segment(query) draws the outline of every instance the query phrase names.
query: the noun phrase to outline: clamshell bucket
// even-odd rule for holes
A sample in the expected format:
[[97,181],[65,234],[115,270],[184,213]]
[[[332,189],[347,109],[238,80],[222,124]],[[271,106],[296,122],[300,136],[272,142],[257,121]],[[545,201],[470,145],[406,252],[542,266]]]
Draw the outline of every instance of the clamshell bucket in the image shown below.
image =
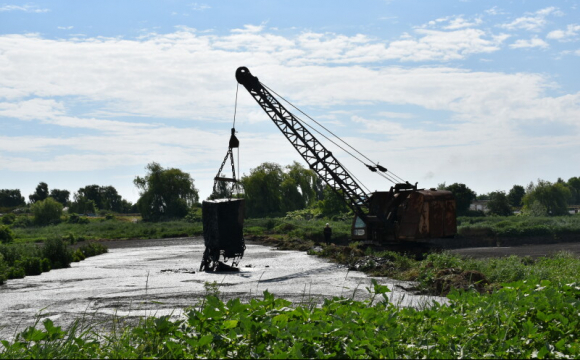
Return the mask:
[[243,235],[243,225],[244,219],[245,199],[219,199],[202,201],[202,210],[203,234],[206,249],[200,270],[207,269],[215,269],[218,264],[221,255],[226,263],[231,257],[233,266],[236,266],[239,261],[243,256],[246,247]]

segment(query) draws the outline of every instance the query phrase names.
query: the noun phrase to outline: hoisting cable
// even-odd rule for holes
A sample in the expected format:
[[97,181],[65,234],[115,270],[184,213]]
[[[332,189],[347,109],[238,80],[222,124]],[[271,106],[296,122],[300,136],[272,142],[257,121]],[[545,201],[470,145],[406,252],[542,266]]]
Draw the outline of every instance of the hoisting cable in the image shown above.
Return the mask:
[[[238,95],[239,87],[239,83],[237,83],[236,90],[235,102],[234,111],[233,124],[232,129],[235,129],[235,124],[237,111]],[[238,165],[237,170],[238,179],[235,180],[239,180],[239,173],[240,169],[239,160],[239,147],[237,147],[237,160]],[[235,186],[237,191],[239,191],[239,190],[236,182]]]
[[[345,152],[360,162],[364,165],[368,167],[366,163],[356,156],[334,141],[314,127],[298,117],[294,116],[299,122],[308,127]],[[281,96],[274,91],[267,88],[289,104],[312,120],[344,143],[351,148],[358,152],[358,151],[323,126],[299,109],[293,105]],[[377,174],[389,181],[395,184],[399,182],[405,182],[405,181],[391,172],[388,174],[380,172],[377,172]],[[400,179],[400,181],[392,178],[391,175],[393,175]],[[352,177],[356,179],[353,174],[349,171]],[[262,84],[266,88],[268,87]],[[357,181],[361,181],[357,179]],[[364,185],[360,184],[364,187]]]
[[234,115],[233,120],[233,124],[232,128],[235,128],[236,115],[237,111],[238,92],[239,88],[239,83],[237,83],[236,92],[235,100]]
[[[366,156],[346,142],[324,126],[311,117],[279,94],[270,88],[266,85],[260,82],[261,85],[276,95],[298,111],[307,117],[329,133],[331,134],[347,146],[366,159],[370,162],[375,165],[375,169],[379,168],[379,164],[375,162]],[[312,129],[322,136],[323,136],[334,144],[366,166],[369,166],[363,161],[335,143],[309,125],[308,126]],[[392,172],[388,172],[401,182],[406,182],[394,173]],[[390,181],[394,183],[399,181],[393,181],[390,177],[384,176],[383,177]],[[383,171],[379,169],[379,172],[373,171],[378,173],[379,175],[383,175]],[[380,166],[381,169],[385,167]],[[302,123],[306,124],[303,120]]]

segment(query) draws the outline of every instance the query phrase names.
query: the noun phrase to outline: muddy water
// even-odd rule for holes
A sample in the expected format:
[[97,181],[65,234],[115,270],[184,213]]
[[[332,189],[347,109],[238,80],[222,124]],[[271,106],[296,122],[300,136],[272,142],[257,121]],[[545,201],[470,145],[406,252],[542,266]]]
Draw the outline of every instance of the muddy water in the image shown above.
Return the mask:
[[[205,284],[217,282],[221,298],[227,299],[236,297],[244,299],[260,296],[264,290],[297,303],[313,301],[320,302],[324,298],[337,296],[354,297],[360,300],[370,298],[366,288],[370,286],[371,278],[360,272],[350,271],[343,267],[297,251],[278,251],[270,247],[248,243],[245,258],[241,260],[239,272],[209,273],[198,271],[204,247],[202,238],[109,242],[109,253],[90,258],[78,263],[73,263],[72,268],[55,270],[40,275],[9,281],[0,287],[0,338],[11,337],[17,328],[21,330],[35,321],[36,317],[50,318],[58,324],[67,326],[73,319],[84,316],[91,319],[108,321],[114,316],[121,318],[131,318],[148,315],[180,314],[183,309],[197,304],[207,292]],[[392,292],[388,294],[392,302],[404,306],[424,306],[434,300],[441,302],[446,299],[412,295],[404,291],[410,284],[383,278],[376,278],[380,283],[388,285]]]

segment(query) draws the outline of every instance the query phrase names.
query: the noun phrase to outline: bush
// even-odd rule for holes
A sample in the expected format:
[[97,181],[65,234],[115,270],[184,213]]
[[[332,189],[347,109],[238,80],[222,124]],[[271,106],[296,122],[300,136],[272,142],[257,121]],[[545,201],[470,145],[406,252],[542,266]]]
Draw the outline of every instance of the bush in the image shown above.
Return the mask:
[[63,205],[50,197],[42,201],[39,201],[35,203],[30,207],[34,215],[34,222],[38,225],[44,225],[55,224],[60,222],[60,218],[62,214]]
[[2,223],[6,225],[12,225],[14,222],[16,218],[16,216],[14,213],[10,213],[5,215],[2,217]]
[[68,218],[67,221],[67,222],[71,224],[75,224],[79,222],[79,215],[75,213],[70,213]]
[[2,225],[0,225],[0,242],[4,244],[10,243],[14,240],[14,236],[10,228],[6,226]]
[[14,228],[24,228],[28,227],[32,225],[32,223],[29,217],[25,215],[21,216],[18,216],[14,222],[12,226]]
[[73,257],[71,252],[69,248],[64,241],[60,238],[56,237],[52,237],[47,239],[44,244],[43,250],[43,254],[45,258],[49,259],[50,263],[52,269],[65,268],[69,267],[71,262],[73,261]]

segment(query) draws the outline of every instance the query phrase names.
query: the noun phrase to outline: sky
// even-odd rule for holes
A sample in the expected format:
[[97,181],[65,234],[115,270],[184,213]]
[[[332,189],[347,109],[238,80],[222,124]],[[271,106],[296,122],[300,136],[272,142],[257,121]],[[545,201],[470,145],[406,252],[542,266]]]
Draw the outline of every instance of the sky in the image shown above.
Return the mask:
[[[240,141],[238,173],[245,174],[265,161],[283,165],[304,161],[242,86],[238,90],[234,71],[244,65],[264,83],[368,157],[404,179],[426,189],[441,184],[463,183],[480,195],[541,179],[554,181],[580,175],[580,1],[386,0],[230,1],[72,0],[25,2],[0,0],[0,189],[19,189],[26,198],[42,180],[51,188],[68,189],[72,194],[85,185],[114,186],[123,197],[134,203],[140,195],[132,179],[145,175],[147,163],[157,162],[166,168],[179,168],[192,176],[203,200],[212,192],[213,180],[226,153],[235,111],[237,136]],[[393,185],[338,148],[320,139],[369,191],[386,191]]]

